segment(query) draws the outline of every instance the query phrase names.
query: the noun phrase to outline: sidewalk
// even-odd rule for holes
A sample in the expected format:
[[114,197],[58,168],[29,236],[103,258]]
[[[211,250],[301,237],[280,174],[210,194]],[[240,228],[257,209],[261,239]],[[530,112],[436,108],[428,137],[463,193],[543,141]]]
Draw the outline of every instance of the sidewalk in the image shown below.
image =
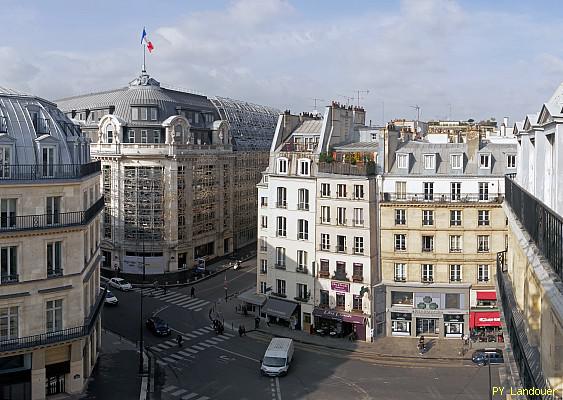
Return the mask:
[[135,345],[113,333],[103,330],[102,333],[102,347],[100,355],[95,368],[87,384],[87,389],[83,393],[75,398],[83,400],[90,399],[118,400],[129,399],[138,399],[140,394],[141,384],[141,378],[138,373],[138,364],[139,356]]

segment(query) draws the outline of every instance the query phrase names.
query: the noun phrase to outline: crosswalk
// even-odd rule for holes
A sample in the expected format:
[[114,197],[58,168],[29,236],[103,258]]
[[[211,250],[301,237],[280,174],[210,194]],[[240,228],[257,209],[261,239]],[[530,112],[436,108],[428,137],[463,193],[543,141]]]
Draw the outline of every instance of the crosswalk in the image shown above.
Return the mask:
[[[200,311],[210,303],[208,300],[202,299],[195,297],[192,298],[190,295],[178,292],[170,291],[169,290],[165,291],[162,289],[145,288],[143,292],[146,296],[152,297],[166,302],[198,313]],[[137,292],[141,292],[142,288],[137,287],[132,289]]]
[[211,398],[204,396],[200,396],[199,394],[192,392],[188,394],[189,390],[180,388],[174,385],[169,385],[162,388],[161,392],[182,400],[207,400]]

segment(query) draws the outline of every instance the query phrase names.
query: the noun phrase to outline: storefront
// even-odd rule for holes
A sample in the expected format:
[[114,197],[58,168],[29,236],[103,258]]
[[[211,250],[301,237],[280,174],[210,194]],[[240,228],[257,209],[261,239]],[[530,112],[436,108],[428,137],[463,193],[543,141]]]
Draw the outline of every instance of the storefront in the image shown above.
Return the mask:
[[300,326],[297,326],[298,319],[295,314],[299,315],[299,311],[296,313],[299,304],[293,302],[271,297],[270,296],[262,308],[262,315],[271,323],[277,324],[294,329],[300,329]]
[[332,309],[316,307],[313,311],[313,315],[315,319],[314,324],[314,333],[324,336],[341,337],[347,337],[355,332],[357,340],[366,341],[366,319],[364,316],[345,313],[340,312]]
[[502,339],[500,316],[500,311],[471,311],[470,316],[470,327],[472,330],[472,336],[482,342],[488,342],[501,341]]
[[392,336],[411,336],[412,313],[403,313],[391,312],[391,332]]
[[24,355],[19,355],[0,358],[0,399],[15,400],[15,399],[27,400],[31,399],[31,354],[29,353]]
[[247,314],[255,316],[260,316],[262,307],[268,298],[263,294],[256,293],[254,288],[237,295],[237,297],[241,302],[240,312],[246,315]]
[[444,330],[446,338],[462,338],[464,333],[464,314],[443,314],[444,324]]

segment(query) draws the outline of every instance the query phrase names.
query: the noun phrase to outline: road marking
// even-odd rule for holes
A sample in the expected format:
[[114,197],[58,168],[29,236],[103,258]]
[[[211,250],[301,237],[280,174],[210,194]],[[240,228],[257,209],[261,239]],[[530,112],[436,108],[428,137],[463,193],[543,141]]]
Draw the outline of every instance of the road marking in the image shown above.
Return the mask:
[[158,352],[160,352],[164,350],[157,347],[153,347],[150,349]]
[[168,349],[170,346],[164,343],[157,344],[155,348],[160,348],[162,350]]
[[210,327],[204,327],[199,329],[204,330],[206,330],[204,331],[210,332],[214,329]]
[[172,396],[178,396],[187,392],[187,390],[185,389],[181,389],[177,391],[176,392],[170,393]]
[[176,304],[176,305],[184,307],[184,306],[193,302],[198,301],[195,299],[191,298],[186,300],[185,298],[180,302]]
[[186,333],[183,335],[187,336],[191,338],[196,338],[197,336],[190,333]]
[[183,351],[179,351],[178,354],[180,354],[185,357],[193,358],[193,355],[187,353]]
[[170,357],[175,358],[173,359],[184,360],[184,357],[180,356],[176,354],[170,354]]
[[210,343],[210,344],[214,345],[221,342],[222,341],[218,341],[214,339],[209,339],[205,340],[206,343]]
[[192,331],[192,333],[197,335],[200,336],[206,334],[204,333],[208,333],[206,331],[202,332],[199,332],[199,330],[194,330],[196,331]]
[[276,377],[275,380],[277,396],[278,400],[282,400],[280,384],[279,383],[279,379],[280,378]]
[[176,294],[165,299],[166,298],[160,298],[160,299],[170,303],[174,303],[179,302],[185,300],[185,295],[181,294]]
[[200,342],[202,343],[198,343],[198,345],[203,346],[207,348],[211,347],[212,346],[204,342]]
[[199,309],[195,309],[192,311],[197,312],[198,312],[202,310],[202,308],[197,308]]
[[201,347],[197,345],[193,345],[192,348],[202,351],[203,350],[205,350],[205,347]]
[[254,358],[232,351],[225,349],[216,345],[212,347],[214,347],[225,352],[241,357],[248,359],[255,362],[260,363],[260,360],[258,360]]
[[156,316],[161,312],[170,307],[167,305],[164,306],[158,309],[154,312],[153,313],[153,314],[151,315]]
[[204,396],[203,396],[197,399],[198,400],[207,400],[211,398]]
[[187,395],[186,395],[181,398],[183,400],[189,400],[199,395],[196,393],[191,393]]
[[225,332],[222,334],[228,337],[233,337],[236,335],[226,332]]
[[196,350],[194,350],[190,348],[186,348],[185,350],[190,352],[194,354],[196,354],[199,352]]
[[176,341],[169,340],[163,343],[164,344],[165,344],[169,346],[173,346],[178,344],[177,343]]
[[172,363],[176,363],[177,361],[177,360],[167,357],[163,357],[162,359],[168,362]]
[[176,386],[172,385],[171,385],[169,386],[168,386],[162,389],[162,392],[169,392],[173,390],[178,389]]
[[214,338],[213,336],[213,340],[217,340],[217,341],[221,342],[228,339],[224,338],[223,338],[219,336],[215,336]]

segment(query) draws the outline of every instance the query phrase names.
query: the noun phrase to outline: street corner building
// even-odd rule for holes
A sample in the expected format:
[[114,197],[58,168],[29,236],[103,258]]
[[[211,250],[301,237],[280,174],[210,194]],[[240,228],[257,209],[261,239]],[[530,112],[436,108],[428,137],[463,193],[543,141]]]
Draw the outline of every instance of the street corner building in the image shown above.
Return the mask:
[[355,335],[358,340],[370,340],[372,335],[372,286],[379,281],[376,259],[377,252],[375,203],[376,199],[376,175],[381,168],[378,162],[380,135],[384,129],[366,126],[364,108],[345,106],[334,102],[325,108],[324,114],[306,113],[294,115],[287,111],[280,115],[270,153],[269,164],[258,186],[258,202],[257,291],[268,298],[258,304],[261,314],[271,322],[317,334],[344,337]]
[[77,122],[70,119],[53,103],[40,98],[0,87],[0,397],[11,399],[42,399],[49,395],[81,393],[97,359],[101,338],[100,314],[104,296],[99,285],[101,213],[104,203],[100,190],[100,161],[90,161],[90,140],[82,132]]
[[266,166],[278,111],[272,108],[221,97],[209,97],[182,89],[165,87],[143,70],[128,86],[108,91],[62,99],[57,102],[66,115],[81,122],[82,130],[90,136],[92,157],[102,163],[101,185],[106,202],[103,219],[102,269],[134,274],[148,274],[160,274],[191,269],[198,259],[210,259],[232,253],[256,240],[256,186],[261,172]]

